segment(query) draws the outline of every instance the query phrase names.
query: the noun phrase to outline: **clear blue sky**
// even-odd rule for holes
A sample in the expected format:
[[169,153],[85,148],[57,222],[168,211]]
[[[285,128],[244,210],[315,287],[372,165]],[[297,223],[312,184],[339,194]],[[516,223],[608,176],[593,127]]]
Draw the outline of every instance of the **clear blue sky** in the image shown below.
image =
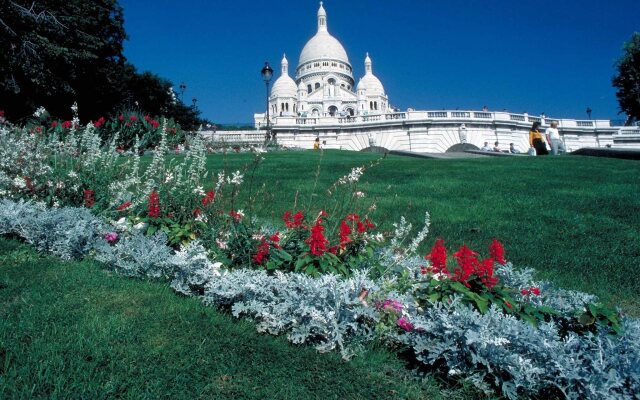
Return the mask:
[[[325,0],[329,32],[344,45],[353,68],[356,81],[364,74],[363,58],[368,50],[373,61],[374,73],[381,79],[392,105],[403,109],[480,109],[485,105],[491,109],[569,118],[586,118],[585,108],[591,107],[593,118],[622,119],[611,83],[615,61],[622,53],[622,46],[640,26],[640,0],[392,0]],[[316,14],[320,2],[313,0],[282,0],[278,1],[230,0],[121,0],[125,15],[125,27],[130,39],[125,44],[125,56],[142,71],[150,70],[178,85],[183,81],[187,86],[184,98],[187,105],[195,97],[204,117],[219,123],[252,122],[253,112],[264,112],[266,99],[265,86],[259,74],[264,62],[269,60],[278,77],[283,52],[287,54],[292,77],[303,45],[316,33]]]

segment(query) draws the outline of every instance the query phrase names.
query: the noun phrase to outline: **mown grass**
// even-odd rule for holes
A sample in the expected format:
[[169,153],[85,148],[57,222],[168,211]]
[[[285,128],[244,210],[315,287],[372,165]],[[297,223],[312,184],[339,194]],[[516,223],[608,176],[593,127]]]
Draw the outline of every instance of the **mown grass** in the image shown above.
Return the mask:
[[[194,399],[201,398],[224,399],[388,399],[392,398],[439,399],[444,397],[433,380],[418,381],[412,378],[397,358],[385,351],[371,350],[350,362],[342,361],[337,353],[319,354],[310,347],[290,345],[285,339],[258,334],[253,323],[233,319],[230,315],[202,305],[198,299],[178,297],[165,283],[153,283],[127,279],[111,273],[92,261],[68,262],[36,253],[31,247],[0,237],[0,399],[109,398],[140,399]],[[470,395],[461,389],[446,392],[447,397],[461,398]]]
[[[640,280],[633,278],[640,263],[640,164],[636,161],[574,156],[552,157],[521,157],[450,160],[434,160],[389,156],[377,166],[367,171],[361,181],[361,187],[369,199],[376,199],[377,207],[376,220],[386,229],[403,215],[416,226],[422,223],[425,211],[429,211],[432,219],[431,232],[421,249],[426,254],[437,238],[443,238],[451,251],[464,244],[486,255],[488,245],[494,236],[504,243],[508,259],[518,267],[534,267],[541,279],[549,280],[562,287],[593,293],[610,305],[621,307],[630,314],[640,317]],[[381,156],[376,154],[333,151],[266,153],[266,159],[256,171],[254,187],[263,185],[266,192],[259,199],[254,211],[264,218],[280,223],[283,210],[292,209],[296,198],[299,206],[308,204],[311,198],[318,208],[326,201],[326,190],[335,180],[349,172],[352,167],[370,163]],[[247,154],[208,157],[208,165],[211,171],[240,169],[252,158]],[[314,197],[312,195],[318,164],[320,173]]]

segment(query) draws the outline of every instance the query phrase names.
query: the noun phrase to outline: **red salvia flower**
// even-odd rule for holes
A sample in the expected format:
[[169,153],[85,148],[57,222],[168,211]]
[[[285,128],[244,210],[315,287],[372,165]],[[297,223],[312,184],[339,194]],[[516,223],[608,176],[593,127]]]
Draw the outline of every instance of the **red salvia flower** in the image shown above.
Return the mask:
[[429,269],[429,271],[435,274],[442,273],[449,275],[446,265],[446,261],[447,257],[443,239],[437,239],[435,244],[430,253],[425,256],[425,259],[431,260],[431,266]]
[[119,120],[120,121],[124,121],[124,115],[122,114],[120,114],[118,118]]
[[204,197],[202,198],[201,202],[203,206],[206,206],[210,204],[214,201],[215,197],[215,192],[213,191],[208,191]]
[[157,129],[158,128],[160,124],[159,122],[155,120],[151,120],[150,122],[149,120],[149,123],[153,129]]
[[521,292],[521,295],[526,296],[528,296],[530,293],[531,292],[527,289],[523,289],[519,292]]
[[72,122],[70,121],[64,121],[63,123],[62,121],[61,127],[64,129],[70,129],[72,126]]
[[279,249],[281,248],[279,244],[280,241],[279,232],[276,232],[275,234],[269,237],[269,239],[271,242],[271,244],[274,248]]
[[94,206],[95,204],[95,193],[94,191],[89,189],[85,189],[83,192],[84,196],[84,205],[86,208],[90,208]]
[[58,125],[58,121],[52,121],[51,124],[51,128],[56,128]]
[[496,263],[503,264],[503,266],[506,262],[504,258],[504,249],[502,245],[497,239],[493,239],[493,240],[489,247],[490,255],[490,256]]
[[319,216],[311,230],[311,236],[306,240],[310,248],[311,254],[318,256],[322,256],[327,250],[326,246],[328,242],[324,235],[324,228],[322,224],[322,218]]
[[231,216],[236,222],[240,222],[242,218],[242,215],[234,210],[232,210],[229,212],[229,216]]
[[341,249],[345,249],[347,244],[352,240],[349,237],[352,231],[351,227],[347,224],[345,220],[342,220],[340,226],[339,233],[340,245],[339,245]]
[[200,216],[202,213],[202,212],[199,206],[198,207],[197,205],[193,211],[193,215],[196,217]]
[[260,265],[264,264],[268,258],[269,250],[269,245],[265,238],[262,238],[260,244],[258,245],[257,252],[252,258],[253,262]]
[[119,207],[118,205],[117,211],[123,211],[130,207],[133,204],[129,201],[128,201],[124,203],[122,203]]
[[159,197],[158,192],[154,191],[149,194],[148,205],[148,216],[151,218],[156,218],[160,217],[160,210]]
[[105,123],[106,122],[104,118],[105,117],[100,117],[94,124],[95,127],[98,128],[102,127]]
[[135,115],[131,115],[129,118],[129,119],[131,122],[135,122],[138,121],[138,117]]
[[291,219],[292,215],[291,211],[286,211],[284,214],[283,219],[287,228],[292,229],[303,228],[304,214],[300,211],[299,211],[294,215],[293,216],[293,220]]
[[540,294],[540,292],[539,288],[535,287],[531,287],[530,290],[531,293],[537,296],[541,295]]
[[475,273],[481,280],[484,286],[491,290],[498,282],[498,278],[494,276],[494,261],[492,258],[488,258],[477,264],[477,268]]
[[467,282],[469,278],[476,270],[478,265],[478,261],[476,257],[478,254],[465,246],[467,245],[463,245],[453,256],[457,259],[458,264],[458,268],[453,271],[455,275],[453,279],[458,280],[465,284],[466,286],[470,286]]
[[145,121],[149,122],[151,119],[152,118],[148,115],[145,115],[144,118]]

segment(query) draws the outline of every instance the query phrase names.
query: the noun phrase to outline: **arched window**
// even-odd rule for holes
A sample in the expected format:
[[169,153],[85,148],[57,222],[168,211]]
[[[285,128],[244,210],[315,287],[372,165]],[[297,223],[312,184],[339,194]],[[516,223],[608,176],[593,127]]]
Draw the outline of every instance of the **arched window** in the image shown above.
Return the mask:
[[286,111],[288,112],[289,110],[289,103],[286,103],[285,106]]
[[374,101],[374,109],[377,110],[378,110],[378,106],[377,101]]
[[312,91],[312,85],[308,84],[310,85],[307,85],[307,89],[308,93],[311,93]]
[[315,89],[319,89],[320,87],[320,83],[316,82],[315,85]]
[[373,102],[370,101],[370,110],[373,110]]

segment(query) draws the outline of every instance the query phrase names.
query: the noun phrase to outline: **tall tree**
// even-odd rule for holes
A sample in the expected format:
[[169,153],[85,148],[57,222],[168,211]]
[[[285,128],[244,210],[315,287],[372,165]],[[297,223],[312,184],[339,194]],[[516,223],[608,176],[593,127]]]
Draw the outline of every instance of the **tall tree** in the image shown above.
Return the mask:
[[613,77],[612,83],[617,90],[616,94],[620,106],[620,110],[628,115],[628,122],[640,121],[640,33],[636,32],[632,36],[630,41],[625,43],[623,56],[616,62],[617,71],[617,75]]

